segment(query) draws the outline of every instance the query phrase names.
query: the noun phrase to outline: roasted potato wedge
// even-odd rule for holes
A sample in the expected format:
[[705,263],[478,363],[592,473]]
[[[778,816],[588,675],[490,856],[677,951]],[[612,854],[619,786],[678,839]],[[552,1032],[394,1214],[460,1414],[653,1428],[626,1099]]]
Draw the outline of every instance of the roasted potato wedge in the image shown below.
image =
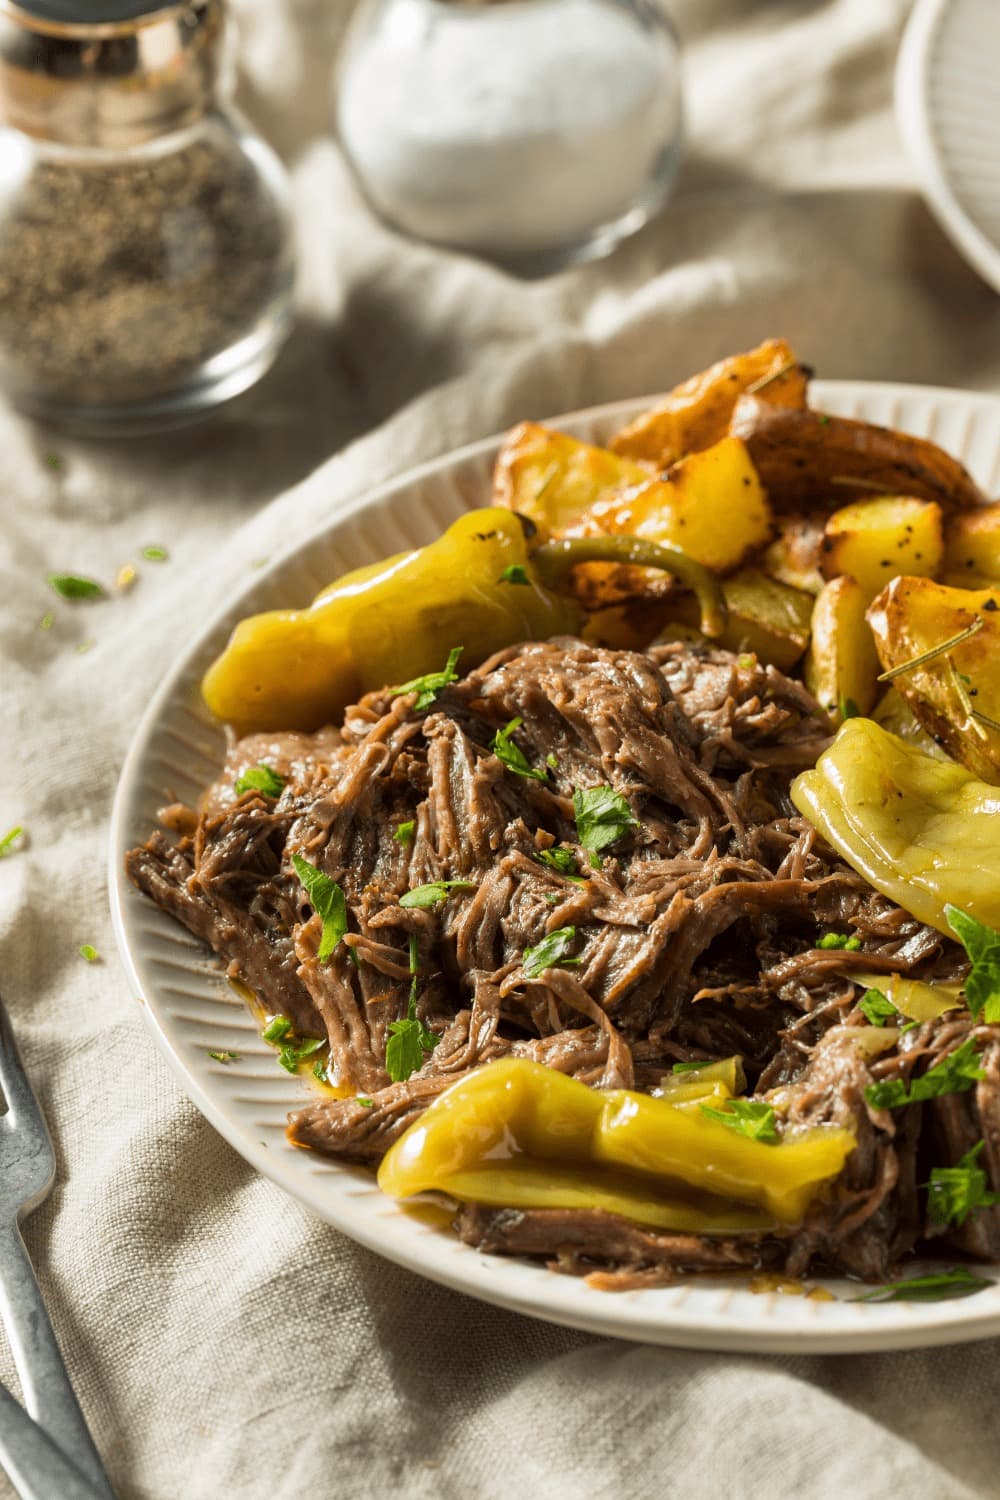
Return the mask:
[[903,576],[895,579],[873,601],[867,613],[883,669],[895,673],[891,682],[923,727],[952,756],[984,781],[1000,784],[1000,726],[1000,690],[1000,588],[977,591],[957,589],[922,578]]
[[743,443],[727,437],[713,447],[691,455],[673,466],[663,480],[651,480],[619,493],[596,505],[577,527],[568,528],[568,535],[629,534],[675,545],[706,566],[722,574],[736,569],[748,554],[766,545],[773,533],[773,516]]
[[744,440],[773,507],[778,513],[824,507],[830,511],[860,487],[872,493],[904,495],[938,503],[946,512],[982,506],[986,499],[962,465],[932,442],[879,426],[801,409],[783,408],[748,393],[736,403],[729,432]]
[[820,568],[825,519],[823,515],[807,515],[782,518],[778,535],[765,551],[761,560],[765,572],[781,582],[816,595],[822,590],[825,581]]
[[1000,501],[976,511],[965,512],[949,517],[945,529],[945,541],[943,565],[943,581],[951,586],[965,588],[978,588],[1000,583]]
[[914,576],[933,577],[939,572],[944,552],[942,510],[936,502],[890,496],[871,499],[859,499],[834,512],[826,521],[821,556],[821,571],[828,580],[845,573],[859,583],[870,601],[893,576],[903,573]]
[[849,576],[841,576],[828,582],[815,602],[811,622],[812,636],[803,674],[806,684],[820,703],[837,718],[870,713],[877,695],[878,658],[872,633],[865,616],[869,597],[859,583]]
[[619,489],[649,480],[649,470],[625,458],[535,423],[524,422],[507,434],[494,468],[492,503],[515,510],[533,520],[544,535],[558,534],[577,521],[599,501]]
[[675,388],[660,405],[637,418],[612,439],[609,446],[617,453],[665,468],[685,455],[715,445],[725,434],[737,398],[749,387],[763,383],[764,400],[794,407],[805,406],[808,372],[798,364],[790,347],[782,340],[769,340],[750,352],[726,358]]
[[596,645],[628,650],[644,650],[670,620],[673,604],[669,598],[634,596],[623,603],[598,610],[589,615],[581,633],[584,639]]
[[[737,652],[752,652],[765,662],[788,672],[800,658],[809,642],[813,602],[812,595],[780,582],[757,569],[743,569],[722,582],[728,613],[727,622],[722,634],[713,644]],[[670,620],[688,629],[698,626],[699,614],[697,602],[691,595],[685,594],[670,602]],[[677,636],[672,627],[664,627],[662,638],[674,640]]]

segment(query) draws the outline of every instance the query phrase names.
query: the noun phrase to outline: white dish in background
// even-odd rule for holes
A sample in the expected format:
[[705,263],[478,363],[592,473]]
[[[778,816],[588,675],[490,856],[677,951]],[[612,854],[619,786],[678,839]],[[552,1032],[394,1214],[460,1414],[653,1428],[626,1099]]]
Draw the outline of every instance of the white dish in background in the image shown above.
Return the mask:
[[[126,850],[147,838],[159,807],[178,796],[192,802],[220,768],[223,734],[201,706],[196,683],[238,619],[254,611],[305,604],[331,577],[396,551],[428,543],[478,497],[487,498],[495,437],[430,463],[360,499],[274,560],[189,644],[151,703],[137,731],[123,769],[112,816],[109,881],[116,937],[135,992],[186,1092],[208,1119],[247,1161],[348,1236],[404,1266],[470,1295],[541,1318],[605,1335],[690,1347],[758,1352],[853,1352],[953,1342],[1000,1334],[1000,1283],[962,1301],[871,1305],[748,1291],[746,1279],[692,1278],[666,1288],[610,1294],[525,1262],[483,1255],[380,1195],[371,1174],[286,1145],[283,1131],[287,1113],[313,1097],[307,1083],[283,1072],[244,1006],[204,947],[129,885],[122,868]],[[818,407],[932,437],[965,463],[990,494],[1000,482],[1000,399],[919,387],[818,381],[811,398]],[[555,419],[553,425],[598,442],[651,403],[631,401]],[[846,1282],[825,1282],[839,1300],[864,1290]],[[228,1048],[239,1061],[221,1066],[207,1054]]]
[[898,123],[931,209],[958,248],[995,290],[1000,291],[1000,3],[996,0],[916,0],[902,41],[896,73],[896,104]]

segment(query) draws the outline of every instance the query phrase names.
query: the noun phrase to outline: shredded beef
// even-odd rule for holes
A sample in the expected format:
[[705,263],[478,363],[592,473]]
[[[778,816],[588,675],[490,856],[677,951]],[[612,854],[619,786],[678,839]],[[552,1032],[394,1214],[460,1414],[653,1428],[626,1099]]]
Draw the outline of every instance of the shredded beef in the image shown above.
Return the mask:
[[[857,1142],[841,1176],[797,1227],[721,1240],[655,1233],[599,1211],[461,1209],[458,1232],[484,1250],[542,1256],[560,1269],[599,1274],[602,1285],[644,1284],[697,1268],[777,1266],[793,1274],[824,1266],[868,1279],[886,1276],[920,1238],[945,1233],[927,1222],[922,1187],[925,1158],[951,1164],[981,1138],[990,1183],[1000,1186],[1000,1028],[981,1028],[987,1077],[973,1091],[893,1113],[870,1108],[863,1092],[874,1078],[909,1077],[958,1044],[955,1018],[925,1025],[870,1062],[859,1045],[852,968],[943,979],[963,974],[961,949],[875,892],[827,846],[789,801],[790,780],[828,744],[832,725],[802,686],[752,658],[694,646],[657,646],[647,653],[606,650],[569,639],[511,647],[442,691],[426,711],[384,689],[348,710],[343,726],[308,734],[258,736],[236,743],[197,815],[169,809],[176,845],[160,831],[127,857],[132,881],[214,949],[270,1013],[287,1013],[299,1033],[328,1040],[332,1080],[353,1097],[321,1097],[290,1117],[289,1139],[336,1157],[374,1164],[445,1087],[470,1069],[500,1056],[528,1056],[598,1087],[653,1088],[674,1062],[742,1055],[751,1088],[778,1100],[789,1125],[847,1125]],[[624,796],[636,824],[604,851],[598,869],[579,842],[572,793],[600,784]],[[317,959],[322,927],[293,868],[299,854],[344,888],[350,930],[327,962]],[[441,1039],[408,1081],[391,1082],[385,1064],[391,1024],[405,1018],[414,992],[417,1017]],[[574,967],[526,973],[524,951],[561,927],[575,928]],[[976,1254],[1000,1257],[1000,1209],[988,1209],[951,1234],[949,1243]],[[495,733],[516,718],[516,743],[540,778],[515,775],[492,750]],[[285,779],[279,798],[234,790],[241,771],[263,761]],[[467,882],[432,908],[401,907],[406,891],[439,880]],[[857,951],[817,949],[819,934],[833,930],[859,939]],[[555,845],[573,854],[573,877],[538,859]]]

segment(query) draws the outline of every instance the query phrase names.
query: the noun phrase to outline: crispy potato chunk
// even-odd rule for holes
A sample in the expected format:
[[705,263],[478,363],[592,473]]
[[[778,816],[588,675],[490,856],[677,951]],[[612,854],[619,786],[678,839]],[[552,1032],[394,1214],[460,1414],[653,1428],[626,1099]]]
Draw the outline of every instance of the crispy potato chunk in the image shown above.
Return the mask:
[[793,516],[782,518],[779,534],[762,555],[762,566],[770,576],[787,585],[817,595],[822,589],[825,581],[820,569],[825,517],[821,515]]
[[812,618],[812,638],[804,669],[806,684],[820,703],[838,718],[856,713],[867,715],[873,707],[877,694],[878,658],[871,630],[865,618],[868,596],[860,584],[849,576],[840,576],[828,582],[815,602]]
[[498,456],[494,472],[492,503],[517,511],[534,521],[543,535],[558,534],[577,521],[599,501],[619,489],[650,479],[648,468],[535,423],[524,422],[508,434]]
[[764,546],[770,540],[774,526],[771,510],[743,443],[728,437],[717,444],[674,465],[663,480],[651,480],[613,496],[595,506],[579,528],[571,528],[569,534],[629,534],[675,545],[698,561],[720,573],[734,571],[748,554]]
[[882,497],[852,502],[830,515],[825,527],[821,558],[821,571],[828,580],[845,573],[859,583],[870,601],[892,577],[903,573],[914,576],[934,577],[940,569],[944,549],[941,507],[936,503],[903,497]]
[[805,405],[808,374],[804,367],[798,364],[789,345],[782,340],[769,340],[752,351],[726,358],[676,387],[659,406],[641,415],[613,438],[609,446],[617,453],[665,468],[685,455],[712,446],[724,436],[737,399],[749,386],[767,380],[765,400],[798,408]]
[[[725,579],[722,586],[727,608],[727,621],[721,636],[711,644],[733,651],[753,653],[762,661],[787,672],[799,661],[809,642],[813,600],[810,594],[782,583],[757,569],[747,568]],[[670,618],[686,631],[696,629],[699,618],[699,607],[693,596],[685,594],[670,602]],[[664,628],[661,639],[676,639],[679,633],[670,626]]]
[[[980,778],[995,784],[1000,782],[1000,731],[986,721],[1000,721],[1000,588],[977,591],[955,589],[924,578],[902,576],[894,580],[873,600],[867,616],[875,637],[879,658],[886,671],[913,663],[893,678],[893,685],[923,727],[952,756]],[[976,631],[960,641],[954,639],[974,625]],[[938,649],[953,641],[946,651]]]
[[944,582],[955,587],[974,588],[1000,583],[1000,501],[973,512],[964,512],[948,518],[945,530],[945,544],[943,564]]
[[848,494],[857,492],[856,480],[865,488],[937,502],[946,512],[982,506],[986,498],[961,464],[932,442],[876,425],[822,414],[809,409],[782,408],[749,393],[738,400],[729,429],[731,434],[744,440],[774,509],[779,513],[817,508],[835,509]]

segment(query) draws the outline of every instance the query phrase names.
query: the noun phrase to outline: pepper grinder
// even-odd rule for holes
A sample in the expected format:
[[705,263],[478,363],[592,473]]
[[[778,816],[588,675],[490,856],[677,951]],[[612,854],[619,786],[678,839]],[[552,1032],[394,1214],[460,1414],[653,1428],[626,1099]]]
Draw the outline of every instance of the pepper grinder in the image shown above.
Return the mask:
[[267,370],[288,331],[293,272],[286,175],[276,156],[223,101],[220,80],[225,0],[159,0],[0,0],[0,386],[29,413],[78,429],[116,433],[188,420],[247,388]]

